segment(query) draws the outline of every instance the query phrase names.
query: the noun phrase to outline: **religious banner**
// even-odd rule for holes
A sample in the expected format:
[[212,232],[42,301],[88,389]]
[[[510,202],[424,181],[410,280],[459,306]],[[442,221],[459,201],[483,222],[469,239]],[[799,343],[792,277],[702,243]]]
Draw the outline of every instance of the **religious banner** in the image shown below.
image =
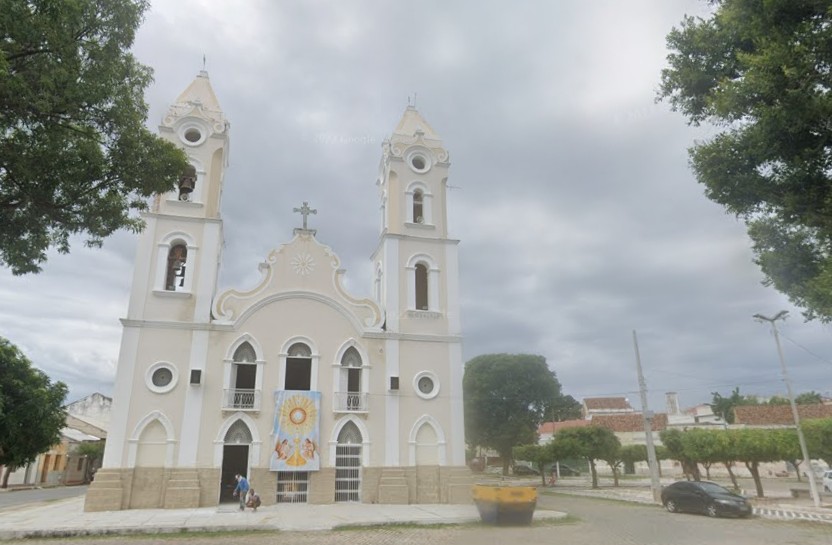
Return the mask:
[[320,458],[318,450],[319,436],[320,392],[312,391],[290,391],[282,390],[276,392],[273,435],[274,441],[270,464],[270,471],[315,471],[320,469]]

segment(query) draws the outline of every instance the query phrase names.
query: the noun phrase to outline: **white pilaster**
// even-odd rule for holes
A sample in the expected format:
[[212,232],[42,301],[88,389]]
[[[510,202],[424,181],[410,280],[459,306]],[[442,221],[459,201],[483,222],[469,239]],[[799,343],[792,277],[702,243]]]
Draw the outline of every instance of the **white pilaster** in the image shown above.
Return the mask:
[[106,468],[122,467],[125,461],[124,456],[124,448],[126,444],[133,384],[140,333],[140,329],[133,327],[124,326],[122,336],[117,373],[113,394],[112,416],[102,464]]
[[465,446],[464,411],[462,381],[464,368],[462,358],[462,348],[460,343],[449,343],[448,348],[450,384],[449,401],[450,399],[451,423],[450,438],[451,464],[457,466],[465,465]]
[[401,386],[403,382],[400,377],[399,354],[399,340],[389,339],[385,341],[386,371],[384,390],[386,392],[385,401],[385,466],[394,467],[401,465],[400,458],[400,445],[402,441],[400,434],[400,406],[399,391],[389,391],[390,377],[399,377]]
[[194,330],[192,336],[190,355],[189,370],[202,370],[203,382],[198,385],[189,385],[190,371],[185,379],[186,387],[182,420],[182,425],[178,464],[179,467],[192,467],[196,466],[202,415],[203,411],[204,381],[206,374],[205,365],[208,355],[209,332],[202,330]]

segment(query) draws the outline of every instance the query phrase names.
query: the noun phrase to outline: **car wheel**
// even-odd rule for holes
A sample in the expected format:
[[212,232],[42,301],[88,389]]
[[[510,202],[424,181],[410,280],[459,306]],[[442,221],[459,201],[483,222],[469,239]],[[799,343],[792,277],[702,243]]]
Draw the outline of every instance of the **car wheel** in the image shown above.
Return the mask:
[[717,506],[712,503],[707,506],[706,510],[706,514],[710,517],[718,517],[719,513],[718,514]]
[[678,508],[676,504],[673,500],[666,500],[664,504],[664,506],[668,512],[673,513],[674,513],[678,512]]

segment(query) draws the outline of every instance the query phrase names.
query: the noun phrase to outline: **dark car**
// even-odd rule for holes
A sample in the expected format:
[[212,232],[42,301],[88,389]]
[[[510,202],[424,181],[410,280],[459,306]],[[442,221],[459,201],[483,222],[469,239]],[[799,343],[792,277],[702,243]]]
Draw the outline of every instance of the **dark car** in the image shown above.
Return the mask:
[[513,466],[513,474],[517,476],[530,475],[540,475],[538,470],[528,466],[520,464]]
[[672,513],[685,511],[689,512],[704,513],[711,517],[724,516],[734,516],[747,517],[752,514],[752,507],[746,498],[731,491],[715,483],[704,481],[680,481],[663,488],[661,495],[662,502],[667,511]]
[[[577,469],[565,464],[561,463],[559,466],[559,474],[561,477],[580,476],[581,472]],[[556,465],[552,464],[545,467],[546,471],[545,472],[547,476],[552,474],[553,469]]]

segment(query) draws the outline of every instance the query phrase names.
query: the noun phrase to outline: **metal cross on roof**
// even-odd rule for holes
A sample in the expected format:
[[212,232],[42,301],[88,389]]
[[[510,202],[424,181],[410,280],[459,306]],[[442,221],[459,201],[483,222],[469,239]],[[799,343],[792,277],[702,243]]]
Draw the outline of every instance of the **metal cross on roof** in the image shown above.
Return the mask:
[[317,210],[309,208],[308,202],[304,201],[302,207],[293,209],[293,212],[300,213],[303,217],[303,230],[308,230],[307,225],[307,219],[310,214],[317,214]]

